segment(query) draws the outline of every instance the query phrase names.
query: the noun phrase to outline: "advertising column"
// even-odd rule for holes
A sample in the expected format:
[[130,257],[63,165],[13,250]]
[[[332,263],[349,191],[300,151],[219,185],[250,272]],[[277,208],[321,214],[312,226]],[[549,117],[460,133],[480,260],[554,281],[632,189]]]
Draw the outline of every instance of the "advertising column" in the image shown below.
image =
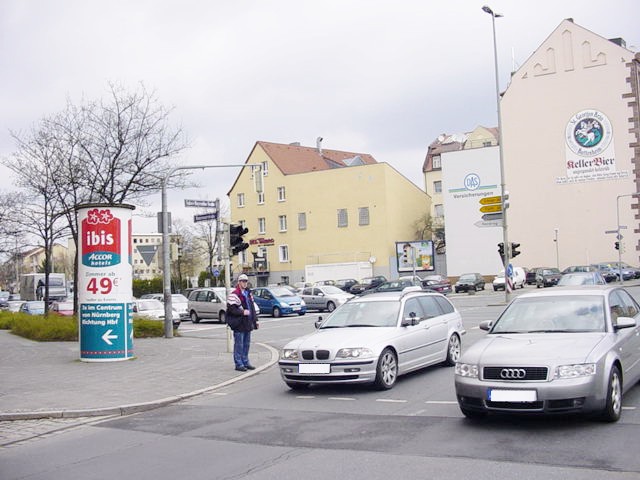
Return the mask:
[[97,362],[127,360],[133,357],[132,282],[132,211],[135,207],[128,205],[112,205],[90,204],[76,207],[79,231],[78,270],[77,288],[79,303],[80,360],[90,362]]

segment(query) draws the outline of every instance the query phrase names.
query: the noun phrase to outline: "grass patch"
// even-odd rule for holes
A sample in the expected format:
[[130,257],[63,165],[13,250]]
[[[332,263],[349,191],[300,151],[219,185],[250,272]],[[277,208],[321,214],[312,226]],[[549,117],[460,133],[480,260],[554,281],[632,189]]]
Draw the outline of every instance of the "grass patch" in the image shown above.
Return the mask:
[[[78,341],[78,321],[76,316],[63,316],[51,313],[46,317],[42,315],[30,315],[23,313],[18,313],[2,311],[0,315],[0,329],[9,330],[14,334],[36,341]],[[164,322],[142,318],[133,318],[133,324],[134,338],[164,337]],[[174,335],[178,336],[177,330],[174,329]]]

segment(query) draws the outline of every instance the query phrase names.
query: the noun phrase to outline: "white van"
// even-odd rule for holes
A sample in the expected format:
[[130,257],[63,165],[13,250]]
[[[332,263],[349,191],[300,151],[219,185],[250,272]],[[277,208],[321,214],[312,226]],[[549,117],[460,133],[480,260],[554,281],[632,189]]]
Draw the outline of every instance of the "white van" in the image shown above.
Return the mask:
[[[513,267],[513,274],[512,281],[514,290],[518,288],[524,288],[526,281],[526,273],[522,267]],[[505,288],[504,269],[502,269],[496,276],[493,281],[493,287],[494,291],[500,290],[504,290]]]

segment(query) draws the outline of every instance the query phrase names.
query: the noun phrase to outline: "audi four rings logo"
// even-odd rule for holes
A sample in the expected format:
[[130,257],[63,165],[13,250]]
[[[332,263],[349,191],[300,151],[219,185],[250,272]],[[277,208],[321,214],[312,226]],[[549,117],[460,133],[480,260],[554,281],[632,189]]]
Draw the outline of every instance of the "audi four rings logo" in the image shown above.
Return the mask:
[[510,368],[503,368],[500,372],[500,377],[503,379],[524,379],[526,376],[526,372],[524,369]]

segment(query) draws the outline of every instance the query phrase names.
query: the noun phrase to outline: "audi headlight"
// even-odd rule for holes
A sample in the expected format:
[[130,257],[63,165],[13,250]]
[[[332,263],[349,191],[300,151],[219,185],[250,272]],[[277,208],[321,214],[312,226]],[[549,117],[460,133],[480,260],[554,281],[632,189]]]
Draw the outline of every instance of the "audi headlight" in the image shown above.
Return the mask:
[[353,348],[343,348],[338,351],[335,358],[362,358],[373,357],[373,352],[371,349],[362,347],[357,347]]
[[478,366],[474,364],[456,363],[454,371],[455,374],[463,377],[474,378],[478,378]]
[[298,351],[295,349],[283,349],[280,355],[281,359],[292,360],[297,360],[298,358]]
[[304,299],[300,299],[302,300],[300,302],[301,306],[306,306],[306,301],[305,303]]
[[587,364],[583,364],[563,365],[556,367],[555,374],[555,379],[568,379],[582,377],[591,376],[596,374],[596,363],[589,363]]

